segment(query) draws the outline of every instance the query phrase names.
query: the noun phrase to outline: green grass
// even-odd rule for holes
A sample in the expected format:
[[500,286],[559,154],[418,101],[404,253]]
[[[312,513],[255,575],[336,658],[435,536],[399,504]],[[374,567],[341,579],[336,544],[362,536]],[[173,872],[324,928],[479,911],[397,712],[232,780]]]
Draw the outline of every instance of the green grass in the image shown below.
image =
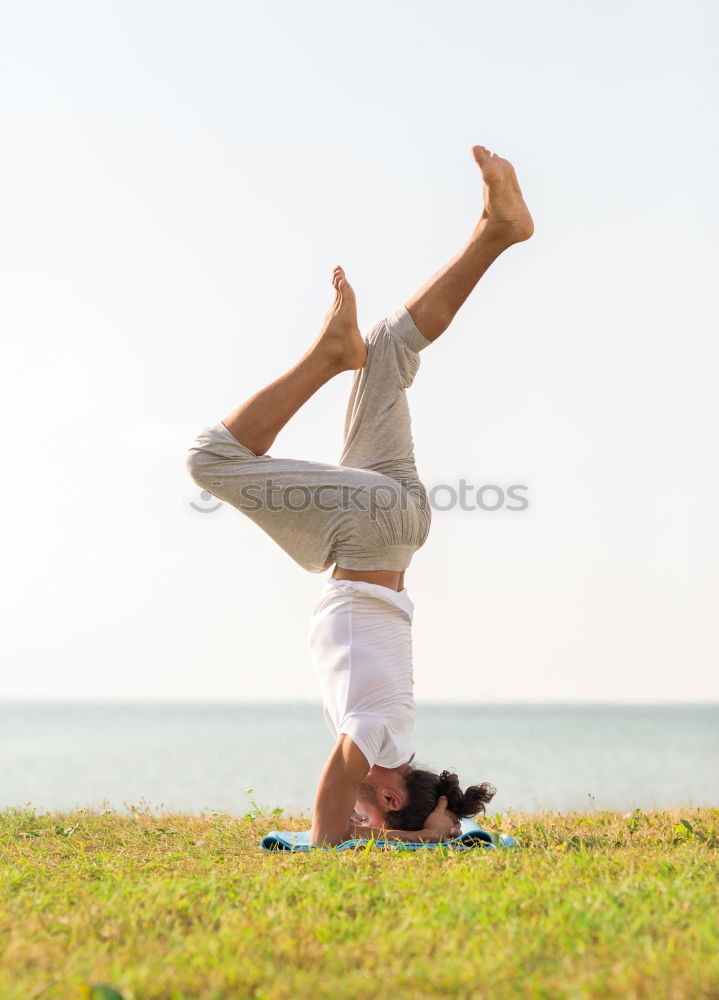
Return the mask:
[[514,834],[524,847],[515,851],[322,852],[300,855],[268,855],[258,852],[259,835],[279,825],[278,817],[157,815],[145,806],[124,814],[113,812],[48,815],[20,809],[0,813],[1,892],[0,905],[0,996],[5,1000],[57,1000],[108,996],[92,986],[111,984],[125,1000],[188,1000],[316,998],[470,998],[578,1000],[611,997],[633,1000],[698,1000],[719,997],[718,810],[620,814],[510,814],[486,817],[483,825]]

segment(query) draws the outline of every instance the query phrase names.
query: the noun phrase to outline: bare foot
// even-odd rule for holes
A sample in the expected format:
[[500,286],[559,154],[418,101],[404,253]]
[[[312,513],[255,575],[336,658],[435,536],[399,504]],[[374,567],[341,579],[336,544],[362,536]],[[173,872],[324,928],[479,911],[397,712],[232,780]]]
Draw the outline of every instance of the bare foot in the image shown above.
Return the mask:
[[512,164],[479,144],[472,148],[473,157],[480,167],[484,182],[484,210],[482,219],[492,226],[511,244],[529,239],[534,231],[534,224],[525,202]]
[[335,289],[335,298],[326,316],[317,341],[327,351],[328,355],[340,370],[352,370],[362,368],[366,361],[366,347],[358,326],[355,293],[345,276],[344,268],[337,266],[333,270],[332,283]]

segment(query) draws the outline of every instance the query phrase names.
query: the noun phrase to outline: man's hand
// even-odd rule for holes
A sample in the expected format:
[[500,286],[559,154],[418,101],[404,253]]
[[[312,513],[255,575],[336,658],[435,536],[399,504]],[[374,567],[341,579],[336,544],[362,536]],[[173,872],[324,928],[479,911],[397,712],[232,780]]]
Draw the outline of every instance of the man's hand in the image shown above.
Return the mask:
[[447,808],[449,799],[441,795],[435,808],[426,818],[423,829],[420,834],[421,839],[436,842],[457,837],[461,832],[461,827],[457,816]]

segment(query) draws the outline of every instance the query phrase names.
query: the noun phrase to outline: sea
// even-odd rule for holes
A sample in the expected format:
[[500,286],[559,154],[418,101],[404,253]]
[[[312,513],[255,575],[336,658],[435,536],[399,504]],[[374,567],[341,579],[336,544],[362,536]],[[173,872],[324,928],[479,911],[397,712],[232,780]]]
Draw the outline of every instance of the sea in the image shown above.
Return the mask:
[[[245,814],[250,811],[280,809],[290,814],[310,813],[317,778],[332,744],[319,704],[0,702],[0,808],[70,811],[78,808],[128,810],[139,807],[158,812]],[[498,789],[489,811],[550,810],[621,810],[719,805],[719,705],[484,704],[417,704],[416,762],[434,770],[456,770],[463,786],[488,780]]]

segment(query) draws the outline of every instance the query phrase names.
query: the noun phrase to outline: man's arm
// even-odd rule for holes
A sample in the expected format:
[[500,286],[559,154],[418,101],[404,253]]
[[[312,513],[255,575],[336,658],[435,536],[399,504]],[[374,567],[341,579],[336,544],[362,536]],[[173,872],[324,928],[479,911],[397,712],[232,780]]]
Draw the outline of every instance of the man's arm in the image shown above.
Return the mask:
[[360,784],[370,770],[367,759],[350,737],[342,733],[329,757],[321,775],[315,799],[311,832],[311,843],[316,846],[336,846],[351,837],[351,818]]

